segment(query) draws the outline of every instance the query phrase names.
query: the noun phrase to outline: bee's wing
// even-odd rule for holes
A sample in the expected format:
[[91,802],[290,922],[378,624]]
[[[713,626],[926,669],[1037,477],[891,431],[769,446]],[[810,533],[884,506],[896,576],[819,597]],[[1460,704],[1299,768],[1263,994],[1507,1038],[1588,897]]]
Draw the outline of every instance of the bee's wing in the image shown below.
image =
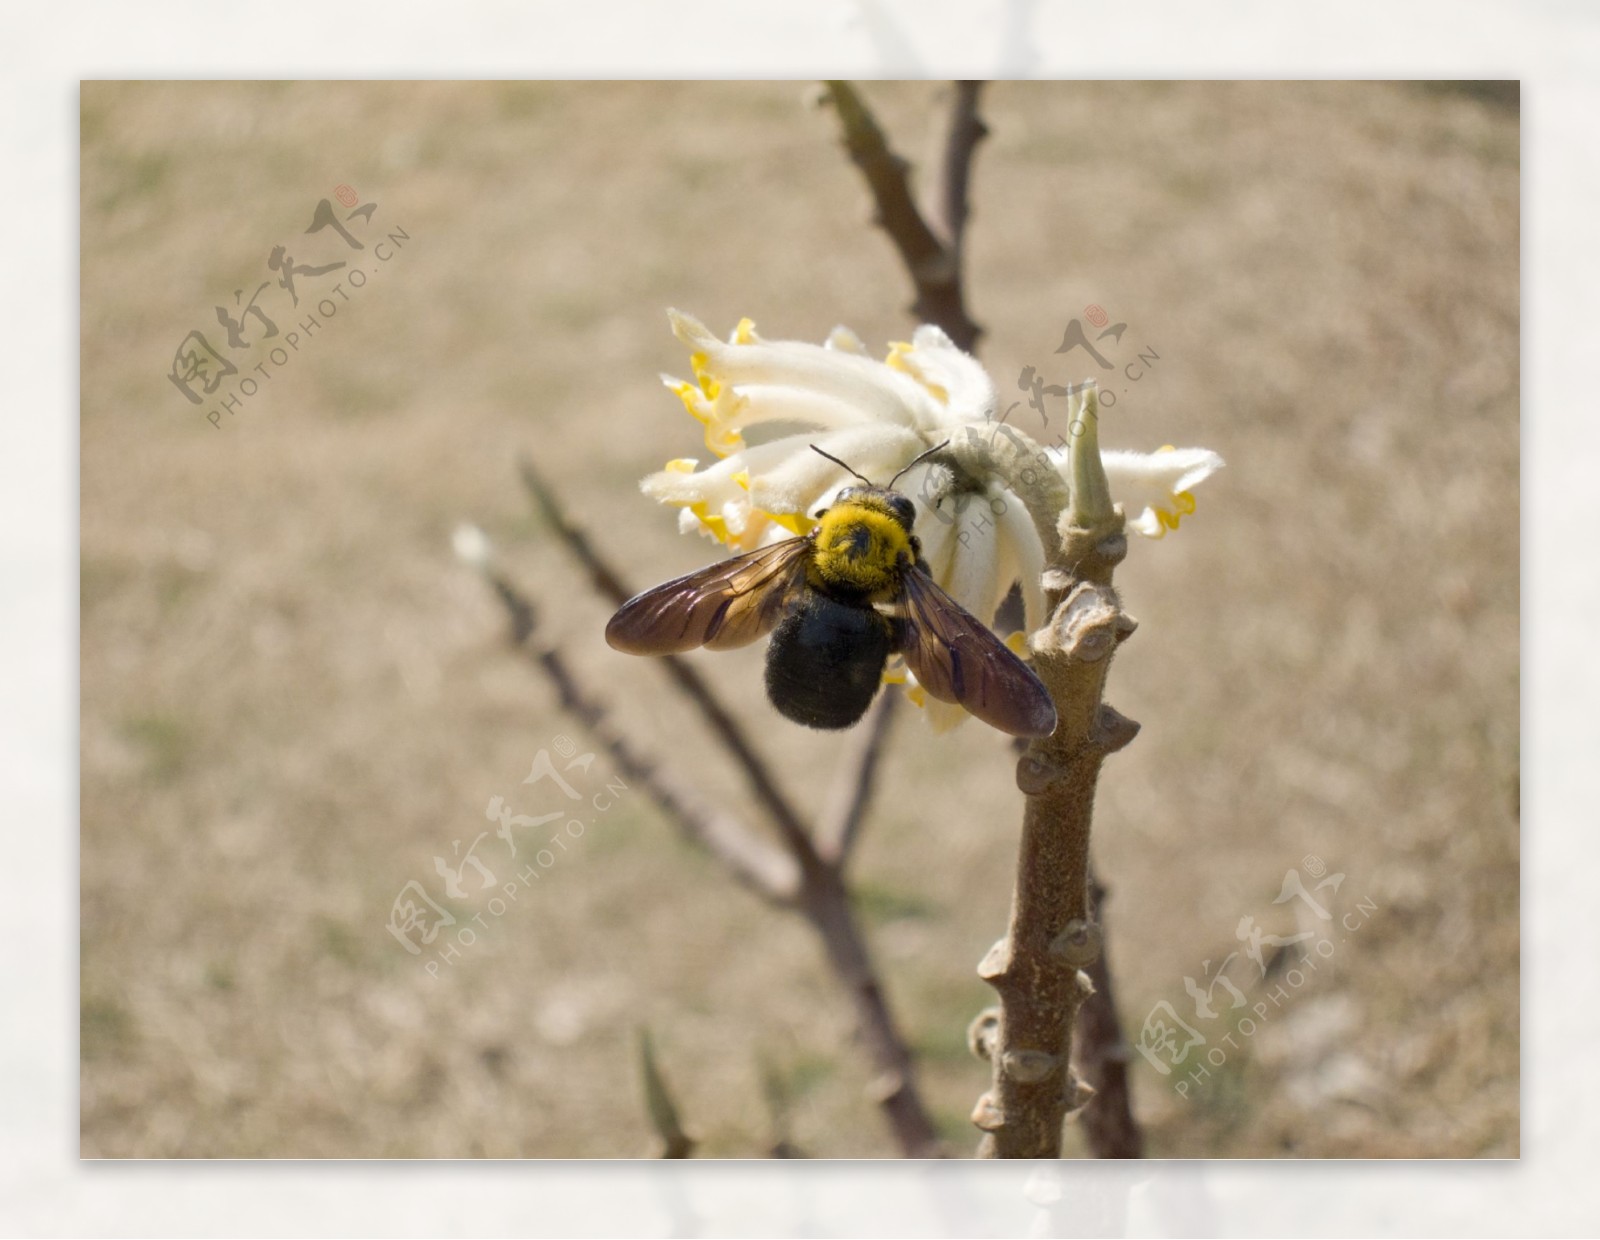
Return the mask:
[[627,653],[656,655],[683,652],[703,646],[723,650],[754,642],[778,623],[797,589],[802,586],[813,537],[805,535],[740,555],[655,587],[625,602],[606,626],[606,639],[613,648]]
[[1043,682],[991,630],[952,599],[921,568],[912,568],[903,574],[904,626],[902,654],[919,684],[933,697],[960,705],[981,720],[1002,731],[1019,736],[1045,736],[1054,731],[1057,720],[1054,705]]

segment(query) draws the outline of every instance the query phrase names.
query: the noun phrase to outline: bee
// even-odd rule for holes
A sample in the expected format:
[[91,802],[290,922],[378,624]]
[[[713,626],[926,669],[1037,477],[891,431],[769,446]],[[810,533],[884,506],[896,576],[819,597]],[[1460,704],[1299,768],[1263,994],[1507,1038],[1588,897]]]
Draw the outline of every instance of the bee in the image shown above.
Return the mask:
[[933,581],[914,530],[915,508],[911,499],[893,489],[904,469],[882,488],[814,445],[813,449],[864,483],[841,490],[810,533],[742,554],[650,589],[624,603],[607,625],[606,638],[611,647],[629,654],[657,655],[741,647],[771,633],[765,672],[766,693],[778,711],[795,722],[817,729],[844,729],[859,721],[877,693],[888,658],[898,652],[928,695],[960,706],[997,729],[1017,736],[1043,736],[1055,731],[1056,711],[1044,683],[987,626],[959,605]]

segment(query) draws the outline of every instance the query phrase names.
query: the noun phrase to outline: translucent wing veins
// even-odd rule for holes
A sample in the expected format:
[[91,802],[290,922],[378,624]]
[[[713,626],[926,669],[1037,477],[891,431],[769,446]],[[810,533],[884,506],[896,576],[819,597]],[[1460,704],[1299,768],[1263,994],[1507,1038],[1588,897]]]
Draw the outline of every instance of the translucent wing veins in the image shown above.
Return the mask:
[[802,581],[813,538],[807,535],[762,548],[701,569],[641,593],[624,604],[607,624],[606,639],[613,648],[633,654],[679,653],[697,648],[728,649],[754,642],[777,625]]

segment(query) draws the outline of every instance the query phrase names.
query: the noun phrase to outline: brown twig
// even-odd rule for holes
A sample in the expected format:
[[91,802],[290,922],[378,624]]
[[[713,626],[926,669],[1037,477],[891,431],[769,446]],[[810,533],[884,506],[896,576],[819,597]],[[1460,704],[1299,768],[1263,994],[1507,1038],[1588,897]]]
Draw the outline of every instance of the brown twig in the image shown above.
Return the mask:
[[[1095,447],[1092,485],[1078,489],[1079,517],[1092,510],[1089,526],[1040,530],[1061,582],[1047,600],[1058,620],[1082,626],[1057,653],[1049,683],[1065,726],[1024,758],[1018,774],[1045,784],[1029,796],[1010,931],[979,970],[1002,991],[1002,1004],[973,1023],[973,1048],[994,1061],[995,1088],[981,1100],[973,1118],[988,1131],[982,1153],[1059,1153],[1061,1122],[1098,1089],[1103,1095],[1086,1119],[1091,1145],[1099,1156],[1139,1156],[1143,1139],[1132,1116],[1126,1081],[1126,1048],[1116,1016],[1096,905],[1088,905],[1088,841],[1095,783],[1102,757],[1130,742],[1138,727],[1100,702],[1110,649],[1133,630],[1110,588],[1111,572],[1125,550],[1120,514],[1112,513]],[[870,186],[877,208],[875,220],[895,243],[917,290],[912,313],[943,328],[960,347],[972,352],[981,331],[965,310],[962,269],[972,158],[987,129],[977,112],[980,82],[957,82],[931,224],[919,211],[909,188],[907,162],[892,152],[870,109],[847,82],[825,84],[840,117],[848,151]],[[825,854],[842,864],[853,843],[847,804],[827,820],[839,824],[822,835]],[[1043,956],[1053,947],[1083,961],[1087,971],[1045,962],[1032,938],[1054,925]],[[1073,1024],[1081,1005],[1085,1083],[1069,1069]],[[1074,586],[1098,580],[1103,592],[1090,599],[1077,593]],[[1032,507],[1054,514],[1060,506],[1047,502]],[[870,762],[874,743],[867,739],[861,754]],[[1031,983],[1039,988],[1030,999],[1020,993]],[[1090,647],[1109,632],[1103,652]],[[1042,1070],[1046,1078],[1031,1083],[1023,1079]]]
[[934,224],[955,256],[959,281],[966,225],[970,213],[969,192],[972,161],[978,144],[990,132],[976,111],[982,82],[962,80],[954,83],[954,97],[938,192],[935,198],[936,212]]
[[531,656],[556,688],[564,708],[578,718],[611,755],[625,778],[639,785],[686,838],[720,859],[741,883],[775,904],[792,905],[801,887],[799,868],[791,857],[756,838],[731,816],[712,810],[662,768],[641,756],[615,725],[601,702],[582,687],[558,649],[535,642],[538,613],[526,595],[493,568],[484,568],[485,575],[508,610],[511,619],[513,644]]
[[839,868],[825,864],[807,874],[799,905],[818,932],[833,968],[846,985],[856,1008],[859,1029],[876,1072],[869,1091],[887,1117],[903,1152],[910,1157],[941,1157],[944,1149],[917,1088],[911,1051],[895,1024]]
[[[743,771],[783,841],[785,854],[766,847],[728,816],[712,814],[658,770],[638,757],[595,698],[584,691],[556,649],[534,645],[537,615],[529,599],[487,566],[484,570],[509,610],[516,644],[531,655],[556,686],[563,702],[605,744],[625,774],[639,782],[686,836],[705,847],[746,883],[769,899],[802,912],[817,931],[833,969],[847,985],[875,1074],[872,1089],[906,1155],[925,1156],[944,1152],[915,1084],[911,1052],[894,1022],[844,882],[843,869],[859,834],[894,709],[893,698],[884,694],[845,767],[817,837],[813,837],[734,718],[689,663],[672,655],[665,660],[674,682],[692,700]],[[849,85],[834,81],[827,88],[841,116],[850,153],[866,177],[878,204],[879,220],[899,248],[918,292],[912,313],[943,328],[960,347],[971,350],[980,332],[963,307],[961,264],[971,160],[977,143],[986,131],[976,112],[979,83],[958,83],[937,202],[939,235],[929,226],[911,197],[905,161],[891,153],[872,115]],[[522,461],[522,480],[557,534],[588,571],[598,592],[618,604],[631,595],[621,578],[566,515],[530,462]],[[646,1037],[641,1044],[648,1096],[668,1150],[689,1148],[675,1117],[664,1128],[655,1102],[666,1095]]]
[[[700,712],[744,774],[758,802],[765,809],[792,852],[810,850],[810,838],[792,802],[779,787],[775,776],[751,743],[744,730],[692,664],[679,655],[666,655],[660,659],[671,679]],[[555,492],[544,482],[529,458],[519,460],[519,471],[525,486],[554,532],[587,570],[597,591],[618,606],[635,593],[591,542],[586,533],[569,519]]]
[[884,1113],[903,1153],[912,1157],[936,1156],[944,1151],[916,1085],[911,1052],[892,1015],[838,864],[823,859],[806,831],[784,836],[786,851],[778,851],[754,838],[738,820],[709,810],[662,771],[638,756],[593,695],[585,691],[558,650],[534,642],[538,615],[531,601],[491,566],[483,570],[509,611],[515,645],[531,656],[556,687],[563,703],[607,748],[626,777],[636,780],[688,838],[725,864],[739,880],[773,903],[800,911],[818,932],[827,958],[849,994],[873,1070],[872,1095]]
[[883,227],[895,245],[913,281],[916,296],[910,311],[919,321],[940,325],[959,348],[972,352],[981,331],[965,309],[961,265],[962,237],[968,213],[967,196],[971,160],[976,146],[986,131],[976,112],[979,83],[959,82],[944,164],[939,205],[942,238],[927,221],[910,191],[908,162],[891,150],[872,112],[851,84],[841,81],[827,81],[827,95],[839,116],[848,153],[867,181],[877,207],[874,222]]
[[1059,1157],[1064,1118],[1082,1107],[1095,1092],[1071,1071],[1073,1034],[1078,1012],[1094,988],[1086,970],[1100,956],[1103,934],[1089,907],[1088,861],[1095,789],[1103,758],[1129,744],[1139,728],[1101,700],[1114,649],[1136,629],[1111,586],[1112,573],[1127,552],[1123,513],[1111,504],[1098,447],[1095,392],[1090,388],[1081,395],[1080,434],[1071,447],[1071,500],[1047,546],[1046,604],[1051,620],[1031,639],[1034,667],[1055,701],[1059,723],[1053,735],[1032,741],[1017,766],[1017,783],[1027,797],[1008,933],[992,947],[977,971],[1000,995],[997,1018],[973,1034],[973,1047],[991,1061],[994,1080],[973,1111],[973,1122],[986,1133],[978,1152],[985,1157]]
[[569,518],[558,497],[538,472],[531,458],[523,454],[518,460],[519,476],[543,518],[578,561],[589,572],[592,583],[598,593],[618,606],[633,594],[620,575],[593,545],[586,532]]
[[1104,908],[1106,888],[1100,883],[1091,862],[1089,877],[1090,917],[1101,929],[1101,952],[1086,970],[1095,989],[1079,1010],[1075,1054],[1079,1075],[1095,1092],[1080,1118],[1091,1151],[1100,1158],[1139,1158],[1143,1156],[1143,1134],[1133,1116],[1127,1071],[1132,1052],[1124,1037],[1116,1007],[1106,943]]
[[867,807],[874,793],[877,768],[898,707],[899,695],[890,689],[879,695],[856,734],[853,748],[841,763],[829,803],[821,816],[818,834],[818,850],[829,863],[842,868],[847,864],[859,835]]

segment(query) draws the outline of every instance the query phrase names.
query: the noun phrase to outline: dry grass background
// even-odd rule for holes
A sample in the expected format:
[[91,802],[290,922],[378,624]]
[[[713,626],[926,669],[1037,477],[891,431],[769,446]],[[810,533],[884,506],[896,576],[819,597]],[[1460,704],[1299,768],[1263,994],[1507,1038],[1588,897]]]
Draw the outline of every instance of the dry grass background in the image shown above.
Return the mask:
[[[479,830],[491,795],[541,809],[518,785],[536,750],[574,728],[534,669],[505,649],[500,608],[449,553],[451,528],[475,519],[546,603],[546,624],[647,745],[733,805],[746,805],[736,774],[700,747],[658,668],[609,653],[599,635],[605,612],[529,512],[512,463],[527,450],[641,585],[708,558],[634,490],[643,472],[701,445],[657,374],[687,370],[661,312],[676,304],[724,331],[746,313],[770,336],[817,339],[842,320],[876,345],[906,336],[906,284],[825,113],[807,109],[803,84],[85,84],[82,90],[82,1151],[97,1156],[632,1156],[649,1149],[632,1039],[646,1021],[706,1155],[756,1155],[770,1138],[758,1081],[768,1060],[797,1094],[793,1139],[815,1155],[891,1154],[851,1040],[849,1012],[803,926],[768,912],[675,837],[642,797],[623,798],[437,981],[383,929],[398,888]],[[1145,730],[1105,771],[1096,833],[1124,1017],[1134,1027],[1160,998],[1185,1007],[1182,978],[1231,950],[1241,915],[1283,932],[1286,914],[1270,907],[1286,868],[1313,853],[1347,875],[1340,908],[1368,898],[1378,909],[1189,1102],[1137,1061],[1136,1100],[1156,1155],[1513,1156],[1518,1150],[1518,113],[1503,97],[1388,83],[996,84],[986,97],[969,260],[985,360],[1006,385],[1028,363],[1065,382],[1054,348],[1068,319],[1099,301],[1161,360],[1104,418],[1108,447],[1203,443],[1229,460],[1178,535],[1136,546],[1119,579],[1141,628],[1114,668],[1109,698]],[[855,874],[894,1006],[918,1047],[929,1102],[960,1150],[987,1073],[964,1049],[965,1024],[990,998],[973,967],[1004,925],[1019,812],[1005,740],[975,724],[937,739],[908,717],[897,732]],[[164,376],[178,340],[246,286],[342,181],[412,238],[220,432],[178,397]],[[779,722],[759,696],[759,650],[703,658],[809,806],[840,743]],[[867,88],[904,150],[924,163],[935,149],[936,85]],[[336,251],[306,237],[302,263]]]

